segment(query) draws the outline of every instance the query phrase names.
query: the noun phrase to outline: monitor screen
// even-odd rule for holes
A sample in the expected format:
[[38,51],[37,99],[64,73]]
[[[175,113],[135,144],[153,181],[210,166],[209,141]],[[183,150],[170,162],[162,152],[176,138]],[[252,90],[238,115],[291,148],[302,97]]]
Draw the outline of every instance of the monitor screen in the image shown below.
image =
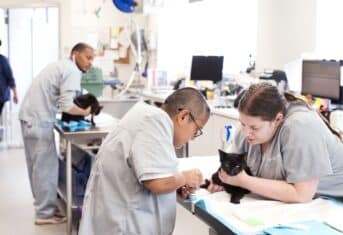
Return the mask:
[[335,61],[308,60],[304,60],[302,68],[302,94],[310,94],[314,96],[331,99],[338,100],[340,97],[340,63]]
[[191,72],[190,76],[190,80],[207,80],[212,81],[215,83],[222,80],[222,74],[224,57],[222,56],[193,56],[192,59]]

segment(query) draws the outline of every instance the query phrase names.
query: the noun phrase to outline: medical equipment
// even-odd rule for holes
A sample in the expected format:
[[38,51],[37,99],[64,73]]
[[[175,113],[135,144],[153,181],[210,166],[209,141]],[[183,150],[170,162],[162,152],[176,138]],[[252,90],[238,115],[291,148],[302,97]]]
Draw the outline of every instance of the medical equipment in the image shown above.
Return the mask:
[[[132,73],[126,86],[119,94],[119,96],[123,95],[129,88],[133,84],[134,80],[141,82],[141,78],[142,74],[146,74],[146,72],[142,72],[141,68],[142,64],[142,41],[144,41],[143,36],[143,31],[139,29],[137,24],[131,15],[127,26],[123,29],[121,40],[125,40],[130,43],[120,43],[124,45],[126,44],[131,47],[132,52],[136,60],[134,68]],[[113,0],[114,6],[120,11],[126,13],[134,13],[138,9],[139,5],[137,1],[131,0]],[[145,67],[147,70],[147,61]],[[134,31],[133,35],[130,34]]]

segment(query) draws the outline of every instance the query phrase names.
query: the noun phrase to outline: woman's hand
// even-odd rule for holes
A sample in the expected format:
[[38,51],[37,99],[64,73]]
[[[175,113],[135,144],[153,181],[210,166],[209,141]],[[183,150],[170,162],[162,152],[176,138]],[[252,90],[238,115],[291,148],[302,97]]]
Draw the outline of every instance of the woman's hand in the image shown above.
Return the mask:
[[241,186],[245,179],[247,175],[245,171],[241,171],[240,173],[235,176],[231,176],[226,173],[226,172],[221,169],[218,175],[220,179],[223,183],[229,184],[235,186]]
[[224,190],[222,186],[218,185],[213,183],[212,180],[211,180],[209,185],[207,189],[208,191],[212,193],[222,191]]

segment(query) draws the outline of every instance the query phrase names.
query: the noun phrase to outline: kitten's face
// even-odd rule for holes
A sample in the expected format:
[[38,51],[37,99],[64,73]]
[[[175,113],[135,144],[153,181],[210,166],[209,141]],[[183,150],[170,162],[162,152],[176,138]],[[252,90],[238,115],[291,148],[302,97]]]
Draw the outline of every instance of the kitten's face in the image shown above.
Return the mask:
[[228,175],[233,176],[234,176],[241,172],[246,166],[245,154],[226,153],[221,150],[219,150],[220,159],[221,163],[221,167]]

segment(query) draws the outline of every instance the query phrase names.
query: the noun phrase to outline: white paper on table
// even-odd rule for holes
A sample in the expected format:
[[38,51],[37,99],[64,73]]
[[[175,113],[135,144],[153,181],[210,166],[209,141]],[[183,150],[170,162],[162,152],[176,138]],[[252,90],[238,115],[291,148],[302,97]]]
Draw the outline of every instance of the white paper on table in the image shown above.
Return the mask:
[[113,117],[109,114],[102,112],[100,112],[99,115],[94,116],[94,121],[97,127],[104,127],[108,126],[115,125],[119,120]]
[[[326,223],[338,230],[343,231],[343,220],[340,219],[343,214],[343,205],[333,201],[320,198],[315,199],[308,203],[284,203],[277,201],[264,199],[252,194],[248,194],[243,197],[240,204],[236,204],[230,203],[231,195],[224,191],[210,194],[207,190],[201,189],[196,192],[197,200],[203,199],[208,207],[208,212],[225,220],[230,225],[244,234],[253,234],[267,228],[279,225],[283,225],[310,220],[314,220]],[[195,168],[199,168],[203,174],[205,178],[209,178],[214,172],[218,170],[220,164],[219,160],[219,156],[206,156],[202,157],[179,158],[179,170],[186,170]]]
[[308,203],[283,203],[278,201],[257,199],[252,195],[245,195],[240,204],[234,204],[230,203],[230,195],[225,192],[219,192],[205,196],[206,206],[207,204],[211,213],[224,219],[231,225],[239,231],[245,234],[253,234],[264,229],[282,224],[282,225],[311,220],[315,220],[321,222],[325,222],[335,227],[338,226],[342,226],[341,222],[337,225],[337,221],[332,220],[335,218],[340,218],[343,213],[343,207],[332,201],[320,198],[318,198]]

